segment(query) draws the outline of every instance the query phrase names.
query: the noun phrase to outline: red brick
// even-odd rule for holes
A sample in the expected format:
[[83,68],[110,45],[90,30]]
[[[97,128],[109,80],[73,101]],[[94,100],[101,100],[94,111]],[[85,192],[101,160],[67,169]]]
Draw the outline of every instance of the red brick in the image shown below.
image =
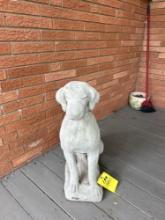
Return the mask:
[[74,40],[75,36],[74,37],[75,33],[74,32],[68,31],[49,31],[43,30],[42,33],[42,40],[52,40],[50,41],[61,40],[59,41],[64,40]]
[[163,41],[165,38],[165,34],[155,34],[151,36],[151,40],[154,41]]
[[11,144],[16,141],[17,141],[18,137],[18,135],[16,131],[15,131],[13,132],[12,132],[8,134],[7,134],[3,137],[5,145],[6,144]]
[[39,15],[39,7],[38,5],[31,2],[27,2],[19,1],[21,2],[15,1],[6,0],[6,2],[5,0],[3,5],[2,3],[1,10],[1,11],[13,13],[13,12],[16,13],[35,15]]
[[99,64],[94,65],[85,67],[82,67],[77,70],[77,74],[78,76],[83,75],[85,75],[90,74],[91,76],[91,73],[97,72],[99,70],[98,65]]
[[5,160],[7,157],[8,159],[9,154],[9,150],[8,145],[2,147],[1,145],[0,150],[0,161]]
[[152,22],[151,25],[152,28],[163,28],[164,30],[165,26],[165,23],[163,22],[159,22],[155,21],[157,22]]
[[5,18],[4,14],[0,13],[0,27],[3,26],[5,26]]
[[[165,13],[165,8],[154,8],[151,10],[151,14],[152,16],[157,15],[164,15]],[[153,16],[153,18],[154,18],[154,17]]]
[[[48,145],[49,149],[47,149],[46,148],[46,152],[50,149],[52,149],[53,148],[54,150],[54,146],[57,147],[57,145],[59,142],[59,137],[58,133],[60,133],[56,131],[56,136],[52,139],[48,141]],[[45,147],[43,151],[44,152],[45,151]]]
[[0,70],[0,80],[2,80],[6,79],[6,72],[4,70]]
[[[57,123],[53,125],[55,128],[56,126],[56,128],[60,126],[59,122],[61,122],[61,121],[64,116],[64,114],[62,112],[61,107],[60,109],[59,106],[55,107],[51,109],[46,111],[46,118],[49,119],[50,118],[52,122],[52,120],[56,120]],[[55,119],[52,119],[53,118]],[[48,131],[51,129],[47,128],[50,129]]]
[[10,158],[9,156],[10,160],[10,161],[20,156],[25,153],[25,150],[24,150],[22,142],[17,140],[17,142],[13,142],[10,144],[8,145],[11,146],[12,146],[10,152]]
[[101,30],[101,32],[106,30],[105,29],[106,25],[97,23],[85,22],[84,25],[85,23],[84,29],[85,27],[85,31],[96,31],[100,32]]
[[1,128],[0,126],[0,132],[1,136],[4,136],[5,134],[5,129],[3,125]]
[[24,87],[38,85],[44,83],[44,76],[42,75],[38,75],[36,76],[26,77],[22,79],[23,88]]
[[63,51],[65,52],[46,53],[41,53],[40,56],[40,62],[44,62],[42,63],[46,62],[53,63],[59,61],[70,60],[71,58],[73,59],[75,58],[75,54],[78,54],[74,52],[76,51]]
[[61,63],[59,62],[55,63],[53,63],[49,64],[49,69],[50,73],[52,71],[59,71],[61,68]]
[[164,28],[151,28],[151,34],[161,34],[165,33],[165,32]]
[[16,67],[17,66],[23,65],[27,65],[39,63],[40,59],[39,55],[37,54],[22,54],[24,55],[20,55],[8,56],[10,55],[2,56],[0,58],[0,68]]
[[70,30],[84,30],[84,22],[78,21],[73,21],[67,20],[56,18],[57,19],[53,19],[53,29],[57,29]]
[[113,8],[99,5],[93,4],[91,6],[90,12],[99,13],[100,14],[104,14],[110,16],[108,15],[112,16],[115,16],[115,10]]
[[42,111],[45,111],[54,107],[55,105],[55,100],[47,102],[43,102],[43,103],[30,107],[26,108],[22,110],[22,118],[26,118],[32,115]]
[[119,36],[118,38],[119,34],[117,33],[100,33],[99,39],[102,40],[118,40]]
[[0,139],[0,147],[4,145],[3,143],[3,139],[1,137]]
[[[18,129],[18,133],[19,139],[24,145],[24,143],[29,144],[29,143],[31,144],[32,142],[37,140],[41,138],[44,138],[44,133],[47,134],[48,132],[48,121],[46,118],[45,120],[34,124],[33,127],[23,127]],[[28,140],[29,138],[29,142]]]
[[58,61],[57,58],[56,53],[52,52],[46,52],[44,53],[40,53],[39,55],[40,59],[40,63],[52,63]]
[[71,42],[56,42],[55,46],[56,50],[57,51],[72,50],[85,49],[85,46],[81,43],[80,45],[80,42],[73,41]]
[[12,43],[11,45],[11,49],[13,54],[30,53],[38,52],[53,51],[55,50],[55,44],[52,42],[43,42],[45,43],[37,42],[29,42],[31,43],[27,42],[26,43],[24,42],[20,42],[18,43]]
[[77,80],[81,81],[85,81],[89,83],[91,80],[92,82],[93,76],[94,73],[93,73],[89,75],[81,75],[77,77]]
[[54,91],[65,85],[66,83],[70,81],[70,79],[61,79],[63,80],[55,81],[47,82],[44,86],[43,90],[44,90],[45,93],[52,91]]
[[1,88],[2,92],[4,92],[14,90],[19,88],[23,86],[22,81],[22,79],[13,79],[11,80],[6,80],[1,83]]
[[20,119],[21,113],[22,112],[16,111],[18,112],[11,113],[6,115],[0,116],[0,126],[2,126],[10,123],[16,121]]
[[52,81],[57,80],[68,78],[71,78],[76,76],[76,71],[74,70],[67,70],[65,71],[55,72],[49,73],[45,75],[45,81],[48,82]]
[[21,41],[25,40],[23,41],[33,40],[31,41],[40,40],[41,38],[41,36],[39,31],[32,29],[21,29],[15,28],[17,29],[13,28],[1,28],[0,31],[0,40],[3,41]]
[[39,3],[49,4],[50,0],[34,0],[34,2]]
[[119,83],[118,79],[114,79],[116,80],[112,80],[109,82],[104,82],[104,83],[99,85],[99,89],[101,89],[101,95],[105,95],[103,94],[106,93],[107,89],[108,91],[110,96],[111,96],[111,92],[116,91],[119,89]]
[[33,16],[17,15],[7,14],[6,17],[6,25],[12,27],[24,27],[41,28],[52,28],[52,22],[50,18],[46,18]]
[[18,98],[23,98],[33,96],[39,95],[39,94],[43,93],[43,86],[42,85],[38,85],[38,86],[29,87],[20,89],[19,92]]
[[34,115],[31,116],[33,117],[23,120],[16,121],[12,123],[5,126],[6,128],[6,132],[9,133],[10,133],[18,129],[22,129],[26,127],[26,128],[30,128],[39,122],[42,122],[40,121],[45,120],[45,112],[40,112]]
[[43,74],[47,72],[49,72],[49,66],[46,64],[38,64],[40,65],[36,64],[38,65],[34,65],[19,67],[11,68],[7,70],[7,74],[9,78],[18,78],[20,77],[34,75]]
[[69,0],[71,1],[64,0],[63,2],[63,6],[68,8],[75,9],[83,11],[85,11],[89,12],[102,14],[115,16],[115,12],[112,8],[108,7],[95,4],[91,4],[90,2],[86,2],[74,0]]
[[[36,148],[42,145],[42,147],[47,147],[47,143],[45,141],[46,138],[41,138],[40,139],[32,141],[31,143],[28,143],[26,148],[31,149]],[[46,133],[45,130],[41,133],[40,137],[41,135],[43,137],[45,135],[46,137]]]
[[[100,23],[109,24],[116,24],[117,26],[117,24],[121,25],[121,24],[120,20],[115,17],[108,16],[102,15],[103,16],[100,15],[98,20]],[[125,20],[122,21],[127,22]]]
[[0,96],[0,104],[9,102],[17,99],[18,98],[17,91],[8,91],[10,92],[1,93]]
[[98,56],[98,51],[96,48],[95,50],[91,49],[92,50],[84,50],[76,51],[75,55],[75,59],[79,59],[91,57],[95,57]]
[[121,46],[132,46],[141,45],[141,42],[135,41],[121,41]]
[[153,2],[152,4],[152,8],[154,9],[155,8],[165,8],[165,2],[161,1],[157,2]]
[[49,3],[49,4],[57,6],[62,6],[62,0],[50,0]]
[[0,117],[3,113],[2,111],[2,107],[1,105],[0,112]]
[[43,95],[40,95],[36,96],[30,97],[23,99],[7,103],[3,105],[3,112],[6,113],[7,113],[18,110],[18,109],[22,109],[28,106],[31,106],[42,103],[44,99],[44,96]]
[[53,100],[54,100],[55,96],[55,92],[53,91],[49,91],[51,92],[47,92],[45,95],[45,97],[46,101]]
[[90,3],[81,1],[74,0],[66,1],[68,0],[63,0],[63,6],[67,8],[75,9],[83,11],[90,11],[91,8]]
[[37,148],[35,147],[40,146],[44,144],[46,137],[45,139],[46,134],[47,136],[48,130],[46,127],[42,126],[41,127],[38,123],[38,129],[36,125],[32,130],[32,128],[30,129],[26,129],[20,130],[18,131],[19,137],[19,141],[20,139],[25,150],[29,150],[33,148]]
[[104,49],[99,49],[99,55],[102,56],[110,55],[115,54],[118,52],[122,52],[117,48],[102,48]]
[[17,167],[23,164],[27,161],[30,160],[40,154],[42,150],[42,145],[41,147],[35,148],[27,152],[21,156],[12,160],[12,163],[13,167]]
[[100,35],[98,33],[90,32],[75,32],[75,40],[99,40],[100,39]]
[[160,53],[158,57],[159,58],[165,58],[165,53]]
[[[102,84],[100,86],[102,89],[107,87],[111,87],[109,86],[113,85],[114,82],[113,77],[113,76],[110,71],[107,71],[108,75],[107,77],[107,73],[104,77],[100,77],[96,79],[96,83],[97,85]],[[106,83],[106,87],[105,85]]]
[[[57,9],[57,7],[55,11],[54,9],[52,16],[54,15],[54,17],[60,17],[62,18],[76,20],[85,21],[100,22],[101,18],[106,20],[108,23],[112,21],[110,20],[114,20],[113,17],[110,17],[103,15],[94,14],[86,12],[78,11],[75,12],[77,13],[72,13],[72,11],[71,10],[63,9]],[[108,21],[104,18],[111,18]],[[50,11],[49,13],[51,13]],[[44,12],[45,14],[45,11]]]
[[6,132],[9,133],[10,133],[16,130],[17,130],[19,134],[19,130],[22,129],[26,129],[24,128],[31,129],[36,125],[42,121],[45,120],[45,116],[46,116],[45,112],[41,112],[31,115],[31,117],[23,120],[17,121],[11,124],[6,125]]
[[81,59],[81,60],[67,61],[62,62],[61,65],[61,69],[64,70],[78,68],[84,66],[88,65],[87,64],[87,60],[85,59]]
[[114,58],[112,57],[114,56],[106,56],[102,57],[90,58],[87,60],[87,64],[90,65],[92,65],[100,63],[108,62],[112,62]]
[[0,55],[9,54],[11,53],[10,44],[8,43],[2,42],[4,43],[0,43]]
[[112,7],[119,8],[123,8],[123,3],[121,1],[117,0],[112,0],[110,3],[109,0],[89,0],[92,2],[101,4],[106,5]]
[[115,79],[123,77],[127,75],[129,73],[126,71],[122,71],[124,72],[121,72],[114,74],[113,78]]

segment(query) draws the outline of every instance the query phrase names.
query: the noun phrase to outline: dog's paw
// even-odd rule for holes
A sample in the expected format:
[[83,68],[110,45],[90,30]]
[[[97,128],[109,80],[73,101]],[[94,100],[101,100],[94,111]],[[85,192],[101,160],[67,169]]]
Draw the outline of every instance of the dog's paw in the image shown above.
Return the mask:
[[94,193],[96,196],[96,197],[101,199],[102,197],[102,192],[103,194],[102,189],[102,188],[96,184],[92,186],[92,188],[94,192]]
[[70,192],[72,193],[76,193],[78,190],[78,184],[77,183],[75,184],[76,183],[71,183],[70,186]]
[[79,184],[78,180],[74,179],[75,180],[71,180],[70,183],[70,192],[72,193],[76,193],[78,190]]

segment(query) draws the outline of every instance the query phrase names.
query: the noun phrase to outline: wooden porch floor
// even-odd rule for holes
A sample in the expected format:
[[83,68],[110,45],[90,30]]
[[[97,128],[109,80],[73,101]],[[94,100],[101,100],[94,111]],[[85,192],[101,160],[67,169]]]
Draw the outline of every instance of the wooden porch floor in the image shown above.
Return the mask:
[[155,220],[165,220],[165,112],[159,112],[148,114],[134,111],[128,108],[126,108],[108,117],[104,120],[100,121],[100,125],[102,136],[105,146],[105,150],[101,158],[100,162],[102,169],[107,171],[119,179],[120,183],[116,195],[104,190],[104,200],[100,203],[82,203],[70,202],[65,200],[63,190],[64,168],[64,159],[61,151],[59,147],[36,159],[32,162],[3,179],[0,183],[0,220],[67,220],[71,219],[78,220]]

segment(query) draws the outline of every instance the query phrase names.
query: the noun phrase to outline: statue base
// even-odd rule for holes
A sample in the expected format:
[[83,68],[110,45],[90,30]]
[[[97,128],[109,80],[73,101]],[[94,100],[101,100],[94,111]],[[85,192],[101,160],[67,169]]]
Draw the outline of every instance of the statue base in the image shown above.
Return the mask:
[[[71,192],[70,185],[70,178],[69,171],[67,167],[67,165],[65,165],[65,181],[64,188],[65,196],[67,200],[76,201],[93,202],[100,202],[102,199],[103,195],[103,191],[102,187],[100,187],[97,183],[93,186],[89,185],[86,171],[88,170],[84,169],[85,172],[83,174],[81,178],[81,182],[79,184],[78,188],[76,192]],[[97,171],[98,173],[99,176],[99,167]]]
[[67,200],[76,201],[93,202],[100,202],[102,199],[103,195],[103,191],[101,187],[97,185],[94,188],[90,186],[87,184],[88,185],[82,184],[80,184],[77,192],[70,192],[70,191],[69,187],[65,187],[64,189],[65,193],[65,196]]

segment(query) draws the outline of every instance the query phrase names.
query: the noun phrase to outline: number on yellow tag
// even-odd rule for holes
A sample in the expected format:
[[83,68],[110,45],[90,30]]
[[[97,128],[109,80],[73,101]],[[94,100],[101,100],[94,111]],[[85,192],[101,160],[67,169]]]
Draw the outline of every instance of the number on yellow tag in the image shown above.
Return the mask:
[[107,173],[105,172],[103,172],[99,177],[97,183],[108,190],[112,192],[116,192],[116,189],[118,184],[118,180],[113,177]]

